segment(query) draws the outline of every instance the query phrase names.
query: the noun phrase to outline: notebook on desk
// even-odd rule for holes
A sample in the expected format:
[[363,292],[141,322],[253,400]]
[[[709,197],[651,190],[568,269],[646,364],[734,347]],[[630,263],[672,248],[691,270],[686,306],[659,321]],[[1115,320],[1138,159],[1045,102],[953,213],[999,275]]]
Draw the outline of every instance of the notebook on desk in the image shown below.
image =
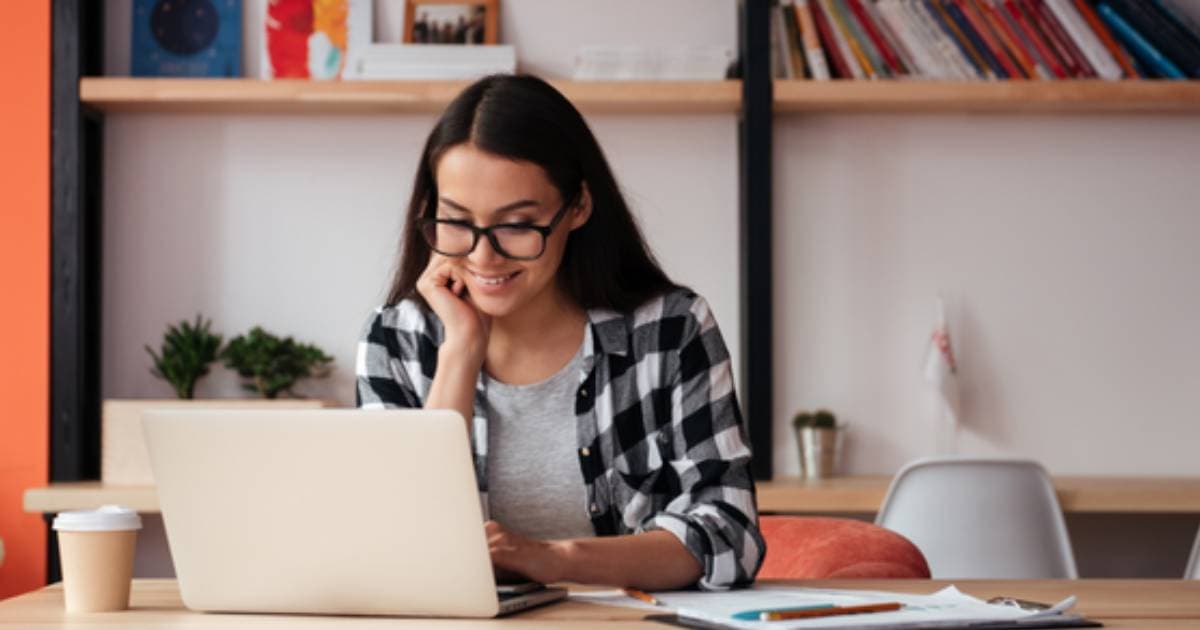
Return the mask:
[[144,412],[144,428],[168,540],[184,605],[198,611],[473,617],[492,617],[565,598],[565,590],[553,588],[507,588],[502,595],[494,580],[464,420],[454,412],[413,410],[161,410]]

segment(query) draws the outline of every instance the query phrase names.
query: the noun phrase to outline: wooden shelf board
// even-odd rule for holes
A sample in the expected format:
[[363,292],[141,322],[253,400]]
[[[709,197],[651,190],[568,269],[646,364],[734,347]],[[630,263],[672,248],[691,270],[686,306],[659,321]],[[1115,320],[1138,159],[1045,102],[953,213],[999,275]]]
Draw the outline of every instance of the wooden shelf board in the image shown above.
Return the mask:
[[[1054,481],[1063,510],[1069,513],[1200,513],[1200,478],[1164,477],[1111,477],[1057,476]],[[808,514],[850,513],[875,513],[882,503],[891,478],[887,476],[848,476],[816,481],[785,479],[757,483],[758,506],[761,512]],[[27,490],[24,499],[25,512],[50,513],[74,509],[86,509],[113,503],[125,505],[147,514],[159,511],[156,489],[152,486],[115,486],[92,481],[59,483]]]
[[[90,77],[80,81],[80,98],[82,102],[103,112],[268,113],[438,113],[470,82],[464,81],[339,81],[228,79],[181,79]],[[734,113],[740,110],[741,81],[694,81],[598,82],[552,81],[584,113]]]
[[[1063,476],[1053,478],[1062,510],[1069,513],[1200,513],[1200,478]],[[756,483],[759,510],[765,512],[792,513],[867,513],[879,511],[891,479],[886,476],[849,476],[809,482],[798,479],[783,479]]]
[[1051,112],[1074,113],[1099,112],[1200,112],[1200,81],[1108,81],[1094,80],[961,82],[933,81],[813,81],[788,80],[774,82],[774,110],[778,113],[889,112]]
[[41,487],[27,489],[24,495],[24,511],[34,513],[54,513],[68,510],[91,509],[108,504],[119,504],[143,513],[154,513],[159,511],[157,492],[155,486],[122,486],[108,485],[98,481],[87,481],[83,482],[60,482]]

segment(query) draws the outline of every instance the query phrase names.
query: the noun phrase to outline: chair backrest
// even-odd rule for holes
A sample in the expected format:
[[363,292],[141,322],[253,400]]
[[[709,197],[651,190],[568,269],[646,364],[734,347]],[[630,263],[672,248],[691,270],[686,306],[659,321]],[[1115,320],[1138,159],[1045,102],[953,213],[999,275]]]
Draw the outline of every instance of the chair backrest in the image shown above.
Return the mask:
[[1189,561],[1184,575],[1184,579],[1196,580],[1200,580],[1200,530],[1198,530],[1196,538],[1193,545]]
[[998,579],[1077,578],[1077,570],[1062,512],[1049,476],[1041,465],[1033,461],[945,457],[918,460],[905,466],[894,478],[875,523],[904,535],[918,546],[928,561],[934,578],[994,578]]
[[928,564],[917,547],[898,533],[866,522],[844,518],[805,516],[760,516],[758,525],[768,548],[757,579],[841,579],[930,578]]

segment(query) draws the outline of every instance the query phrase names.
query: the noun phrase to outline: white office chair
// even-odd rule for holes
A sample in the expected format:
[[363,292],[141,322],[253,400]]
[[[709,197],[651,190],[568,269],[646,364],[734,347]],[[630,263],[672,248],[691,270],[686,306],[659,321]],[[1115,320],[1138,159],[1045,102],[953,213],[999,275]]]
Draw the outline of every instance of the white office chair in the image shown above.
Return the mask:
[[1032,461],[946,457],[917,460],[905,466],[893,480],[875,523],[906,536],[924,553],[934,578],[1077,578],[1077,571],[1065,522],[1052,483],[1042,465]]
[[1196,538],[1192,548],[1189,561],[1184,575],[1184,579],[1196,580],[1200,580],[1200,530],[1198,530]]

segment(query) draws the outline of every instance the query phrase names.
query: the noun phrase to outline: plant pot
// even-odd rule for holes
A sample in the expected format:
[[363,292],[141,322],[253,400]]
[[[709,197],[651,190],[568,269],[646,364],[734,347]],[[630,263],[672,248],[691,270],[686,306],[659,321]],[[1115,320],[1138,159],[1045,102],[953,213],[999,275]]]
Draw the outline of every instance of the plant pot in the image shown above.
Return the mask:
[[135,400],[105,400],[102,405],[101,478],[104,483],[116,485],[153,485],[154,481],[144,440],[141,420],[143,412],[148,409],[174,408],[201,409],[309,409],[331,406],[320,400],[294,399],[267,400],[259,399],[218,399],[196,400],[164,399],[139,399]]
[[799,427],[795,429],[796,439],[800,454],[801,476],[806,479],[825,479],[835,476],[840,468],[845,432],[845,426],[834,428]]

